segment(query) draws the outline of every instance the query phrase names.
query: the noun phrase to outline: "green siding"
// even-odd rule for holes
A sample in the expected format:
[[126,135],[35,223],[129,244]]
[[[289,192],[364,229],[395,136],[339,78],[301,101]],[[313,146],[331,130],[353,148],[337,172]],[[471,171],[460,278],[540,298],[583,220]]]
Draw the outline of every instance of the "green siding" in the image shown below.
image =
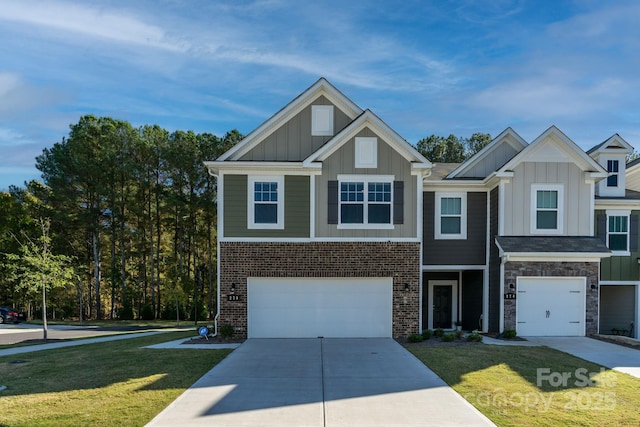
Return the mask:
[[[640,257],[640,252],[636,251],[632,251],[629,256],[614,256],[607,258],[603,258],[601,262],[600,272],[600,279],[604,281],[637,281],[640,277],[640,271],[637,259]],[[605,215],[607,213],[603,210],[595,210],[595,219],[601,214]],[[595,223],[595,235],[598,235],[598,225],[596,220]],[[640,211],[632,211],[631,215],[640,215]]]
[[309,176],[284,176],[284,230],[251,230],[247,228],[247,175],[225,175],[224,180],[224,237],[309,237],[309,214],[311,210],[309,198]]

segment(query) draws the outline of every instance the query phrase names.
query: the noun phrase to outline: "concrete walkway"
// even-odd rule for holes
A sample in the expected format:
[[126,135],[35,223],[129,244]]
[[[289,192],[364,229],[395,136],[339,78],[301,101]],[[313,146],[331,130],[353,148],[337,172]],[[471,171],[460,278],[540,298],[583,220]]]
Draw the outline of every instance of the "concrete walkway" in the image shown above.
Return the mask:
[[249,339],[204,376],[148,424],[150,426],[190,426],[213,425],[238,426],[421,426],[429,425],[452,426],[488,426],[493,424],[418,360],[392,339]]
[[536,345],[547,346],[575,356],[630,375],[640,378],[640,350],[630,348],[586,337],[526,337],[528,341]]
[[106,336],[96,338],[80,339],[70,341],[56,342],[8,348],[0,350],[0,357],[34,352],[44,350],[55,349],[103,342],[120,340],[154,335],[172,331],[167,329],[145,332],[130,332],[122,335]]

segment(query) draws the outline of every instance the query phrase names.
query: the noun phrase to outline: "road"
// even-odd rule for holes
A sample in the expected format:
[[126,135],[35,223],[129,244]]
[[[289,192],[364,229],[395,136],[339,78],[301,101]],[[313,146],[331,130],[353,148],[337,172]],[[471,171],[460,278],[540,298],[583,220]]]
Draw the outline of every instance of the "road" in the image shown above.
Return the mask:
[[[81,326],[53,325],[49,325],[48,330],[48,339],[53,340],[82,338],[113,335],[143,330],[138,327],[117,327]],[[8,345],[20,343],[25,341],[43,339],[42,325],[20,323],[22,324],[0,324],[0,345]]]

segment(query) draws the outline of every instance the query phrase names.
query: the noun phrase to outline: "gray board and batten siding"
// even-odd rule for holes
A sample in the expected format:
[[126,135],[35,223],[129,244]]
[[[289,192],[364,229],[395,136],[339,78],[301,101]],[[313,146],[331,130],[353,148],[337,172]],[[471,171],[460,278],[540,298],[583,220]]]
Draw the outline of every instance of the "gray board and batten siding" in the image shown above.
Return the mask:
[[[315,176],[316,219],[315,224],[317,237],[322,238],[413,238],[418,239],[417,232],[417,217],[418,213],[417,198],[417,176],[411,175],[412,164],[399,154],[378,135],[369,128],[365,128],[356,135],[346,142],[323,162],[322,175]],[[329,198],[328,193],[329,181],[337,180],[338,175],[394,175],[394,181],[404,181],[403,197],[404,201],[402,224],[394,224],[394,229],[340,229],[334,224],[329,224],[328,211]],[[355,168],[355,137],[377,137],[377,162],[377,168]]]
[[323,96],[320,96],[292,118],[274,131],[259,144],[239,159],[243,161],[302,161],[329,141],[334,136],[312,136],[311,121],[311,105],[334,105],[334,135],[353,121],[342,111]]
[[486,262],[486,239],[487,233],[486,226],[487,192],[467,192],[467,239],[434,239],[435,216],[435,192],[423,192],[423,265],[479,265],[484,266]]
[[580,236],[588,236],[592,234],[591,223],[591,185],[585,182],[585,173],[572,163],[560,162],[523,162],[514,169],[514,176],[511,181],[505,185],[504,230],[504,235],[519,236],[531,235],[531,184],[562,184],[564,188],[563,215],[561,219],[563,228],[563,235]]
[[284,202],[284,229],[248,229],[247,222],[248,196],[248,180],[247,175],[224,175],[224,237],[289,238],[310,238],[310,197],[309,193],[310,183],[310,176],[285,176],[284,187],[285,191]]
[[520,151],[507,142],[504,141],[485,154],[482,159],[478,160],[474,165],[457,176],[457,178],[468,178],[483,179],[493,172],[499,169],[515,156]]

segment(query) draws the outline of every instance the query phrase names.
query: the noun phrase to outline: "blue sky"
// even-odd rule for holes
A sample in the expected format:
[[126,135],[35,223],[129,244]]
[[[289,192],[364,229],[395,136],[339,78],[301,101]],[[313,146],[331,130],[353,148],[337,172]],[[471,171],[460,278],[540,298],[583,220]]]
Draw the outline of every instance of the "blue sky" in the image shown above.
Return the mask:
[[0,0],[0,190],[40,176],[34,165],[35,156],[67,135],[70,126],[86,113],[131,121],[132,125],[157,124],[169,130],[189,130],[219,134],[235,128],[247,134],[323,75],[361,107],[370,109],[412,144],[431,134],[469,136],[476,131],[497,135],[509,125],[529,142],[554,123],[585,150],[616,133],[640,149],[640,1],[411,1],[291,1],[279,0],[251,1],[144,1],[120,1]]

